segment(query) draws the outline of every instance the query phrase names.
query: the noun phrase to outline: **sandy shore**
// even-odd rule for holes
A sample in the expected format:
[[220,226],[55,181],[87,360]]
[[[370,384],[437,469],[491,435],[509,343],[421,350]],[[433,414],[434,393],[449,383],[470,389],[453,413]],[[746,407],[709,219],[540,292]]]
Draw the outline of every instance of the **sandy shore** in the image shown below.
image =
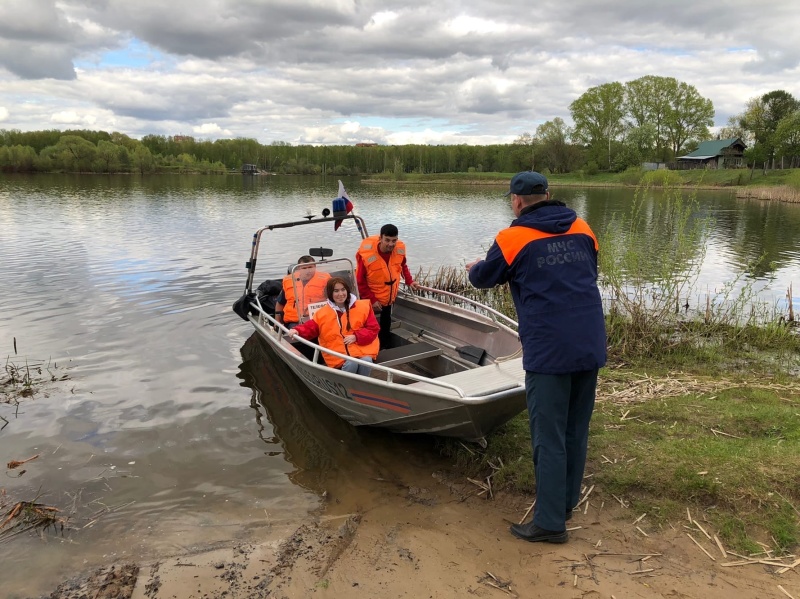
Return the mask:
[[[300,526],[275,528],[265,525],[264,538],[254,543],[214,548],[198,554],[176,556],[146,564],[114,564],[94,574],[94,580],[80,579],[66,583],[50,596],[55,599],[105,598],[166,599],[349,597],[529,597],[566,598],[585,597],[648,598],[655,597],[719,599],[800,596],[800,567],[778,575],[776,566],[760,563],[724,567],[742,558],[723,554],[718,546],[688,519],[659,525],[614,501],[589,500],[570,522],[570,541],[565,545],[533,544],[515,539],[508,532],[509,523],[520,521],[533,498],[499,493],[489,500],[476,496],[474,484],[435,472],[424,485],[377,480],[368,494],[327,496],[325,506]],[[692,515],[705,531],[714,535],[700,513]]]

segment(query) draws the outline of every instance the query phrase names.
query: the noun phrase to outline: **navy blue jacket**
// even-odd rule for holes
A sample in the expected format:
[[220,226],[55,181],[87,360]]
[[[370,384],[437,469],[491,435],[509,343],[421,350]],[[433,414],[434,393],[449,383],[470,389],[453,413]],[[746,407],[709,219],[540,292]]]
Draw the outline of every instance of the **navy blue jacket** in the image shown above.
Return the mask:
[[520,337],[523,348],[523,366],[526,371],[544,374],[564,374],[601,368],[606,362],[606,335],[602,303],[597,283],[597,240],[588,225],[561,202],[549,200],[525,208],[509,228],[500,231],[485,258],[469,270],[469,281],[477,288],[490,288],[508,281],[518,316]]

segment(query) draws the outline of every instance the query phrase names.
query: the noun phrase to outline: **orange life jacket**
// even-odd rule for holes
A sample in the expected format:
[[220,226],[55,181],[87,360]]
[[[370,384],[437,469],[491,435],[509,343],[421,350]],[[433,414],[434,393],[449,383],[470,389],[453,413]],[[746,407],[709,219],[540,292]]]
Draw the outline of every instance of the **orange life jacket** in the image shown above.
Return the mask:
[[295,295],[295,286],[292,280],[292,275],[286,275],[283,279],[283,289],[285,297],[285,302],[283,320],[287,323],[300,322],[300,316],[307,316],[307,308],[308,304],[326,300],[325,290],[327,282],[331,277],[328,273],[317,271],[313,277],[304,285],[299,280],[295,281],[299,298],[299,302]]
[[359,248],[358,253],[365,268],[367,281],[370,289],[380,303],[384,306],[392,304],[396,298],[402,274],[402,263],[406,256],[404,243],[398,240],[387,264],[380,255],[378,249],[380,236],[372,236],[363,240]]
[[[348,331],[348,320],[347,313],[339,313],[329,305],[324,306],[314,313],[313,320],[317,323],[319,330],[318,342],[321,347],[357,358],[368,356],[376,359],[379,349],[379,341],[377,337],[370,343],[366,345],[359,345],[355,343],[345,346],[344,337],[363,327],[372,312],[372,308],[369,300],[357,300],[349,309],[350,327]],[[324,360],[329,367],[338,368],[344,363],[343,359],[323,352]]]

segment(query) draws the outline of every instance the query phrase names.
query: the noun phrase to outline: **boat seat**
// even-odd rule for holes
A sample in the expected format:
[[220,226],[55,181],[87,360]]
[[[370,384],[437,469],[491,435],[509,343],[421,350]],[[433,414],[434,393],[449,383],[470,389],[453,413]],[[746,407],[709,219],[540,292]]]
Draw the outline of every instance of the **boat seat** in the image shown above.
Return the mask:
[[[525,372],[522,366],[522,358],[516,358],[507,361],[454,373],[436,378],[435,380],[450,383],[459,387],[470,396],[479,397],[513,389],[525,388]],[[415,382],[409,385],[421,391],[435,391],[440,393],[458,395],[455,391],[425,382]]]
[[411,343],[383,350],[378,353],[376,363],[389,367],[443,354],[442,349],[425,342]]

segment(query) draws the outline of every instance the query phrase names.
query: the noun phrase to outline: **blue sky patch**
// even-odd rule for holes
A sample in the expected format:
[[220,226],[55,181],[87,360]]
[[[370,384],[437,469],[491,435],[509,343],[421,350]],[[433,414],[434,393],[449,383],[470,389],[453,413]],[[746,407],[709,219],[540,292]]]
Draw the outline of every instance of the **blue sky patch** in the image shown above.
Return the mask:
[[113,68],[117,67],[130,68],[144,68],[156,62],[161,62],[165,60],[164,54],[153,48],[148,44],[133,37],[128,43],[126,47],[109,51],[103,54],[96,60],[76,61],[77,68],[84,68],[84,66]]

